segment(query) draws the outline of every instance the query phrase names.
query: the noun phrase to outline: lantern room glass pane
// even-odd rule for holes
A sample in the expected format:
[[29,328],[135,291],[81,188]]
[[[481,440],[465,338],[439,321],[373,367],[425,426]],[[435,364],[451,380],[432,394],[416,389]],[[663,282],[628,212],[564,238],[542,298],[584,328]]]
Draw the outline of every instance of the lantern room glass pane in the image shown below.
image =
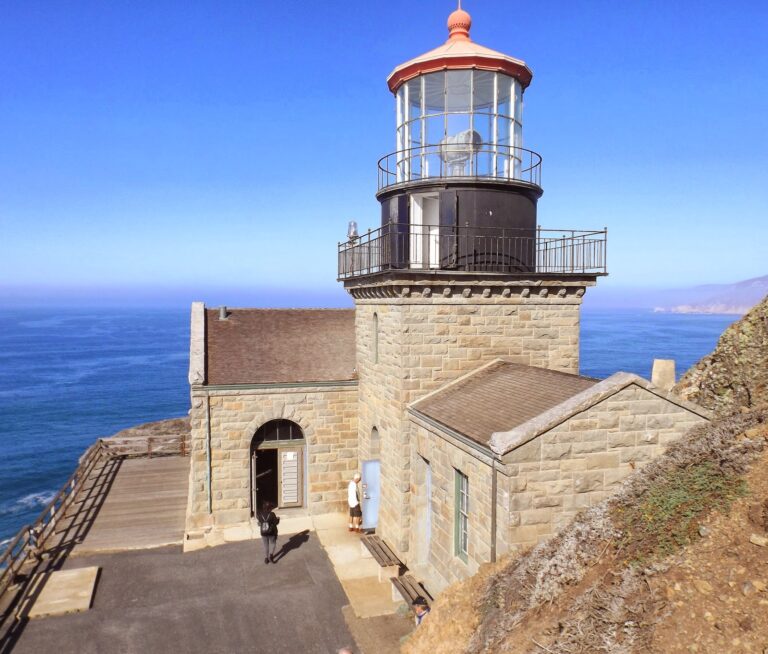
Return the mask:
[[472,70],[448,70],[446,74],[446,112],[469,112],[471,107],[472,79]]
[[408,111],[407,120],[411,121],[415,119],[419,119],[421,116],[422,97],[421,88],[422,79],[419,77],[409,81],[407,85]]
[[427,117],[425,121],[426,125],[426,145],[439,145],[445,137],[445,118],[444,114],[440,114],[440,115]]
[[511,145],[510,137],[511,133],[511,126],[512,122],[511,118],[504,116],[496,116],[497,126],[497,144],[507,146]]
[[457,114],[447,114],[447,136],[452,137],[467,131],[470,129],[470,114],[466,113],[461,113]]
[[523,92],[520,84],[517,80],[513,80],[514,102],[514,117],[517,122],[522,125],[523,97]]
[[493,143],[493,128],[494,116],[490,113],[474,113],[472,122],[473,122],[472,128],[480,137],[482,144],[487,145]]
[[426,115],[441,113],[445,111],[445,72],[436,72],[424,76],[424,101]]
[[494,97],[494,80],[496,73],[486,71],[474,70],[473,89],[473,99],[472,106],[474,112],[493,113]]
[[419,147],[422,143],[422,123],[421,119],[417,119],[410,122],[409,125],[409,134],[410,138],[408,147],[412,148]]
[[512,115],[512,78],[505,75],[499,74],[497,84],[497,112],[499,115],[510,116]]

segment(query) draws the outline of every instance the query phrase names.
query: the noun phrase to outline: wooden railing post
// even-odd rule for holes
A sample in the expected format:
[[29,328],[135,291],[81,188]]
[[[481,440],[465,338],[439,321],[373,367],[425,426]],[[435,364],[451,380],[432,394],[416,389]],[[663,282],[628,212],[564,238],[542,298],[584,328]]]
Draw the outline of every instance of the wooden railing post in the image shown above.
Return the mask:
[[148,437],[147,442],[147,455],[150,460],[152,457],[152,445],[153,439],[152,437]]

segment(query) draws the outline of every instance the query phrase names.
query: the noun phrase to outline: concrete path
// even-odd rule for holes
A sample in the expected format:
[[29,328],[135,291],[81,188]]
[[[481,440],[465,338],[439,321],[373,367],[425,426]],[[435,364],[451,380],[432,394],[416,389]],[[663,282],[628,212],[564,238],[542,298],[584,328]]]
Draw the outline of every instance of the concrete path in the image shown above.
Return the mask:
[[74,554],[78,555],[103,551],[115,551],[153,547],[182,543],[184,532],[190,458],[174,456],[166,457],[127,459],[122,461],[101,505],[82,543],[75,547]]
[[345,646],[357,651],[341,611],[348,601],[327,557],[313,532],[302,532],[289,537],[281,535],[277,546],[286,545],[278,564],[264,565],[260,541],[246,541],[184,554],[179,547],[73,557],[64,564],[66,569],[90,566],[102,567],[91,611],[82,613],[32,620],[21,625],[12,642],[4,644],[20,654],[48,652],[88,654],[119,652],[124,654],[165,652],[212,653],[248,652],[259,653],[294,652],[312,654],[335,654],[338,648]]
[[322,515],[313,517],[314,528],[322,545],[326,551],[356,616],[362,618],[394,614],[404,603],[400,597],[393,594],[393,586],[387,579],[381,580],[379,576],[380,567],[360,541],[360,534],[350,533],[347,528],[347,516],[340,513]]

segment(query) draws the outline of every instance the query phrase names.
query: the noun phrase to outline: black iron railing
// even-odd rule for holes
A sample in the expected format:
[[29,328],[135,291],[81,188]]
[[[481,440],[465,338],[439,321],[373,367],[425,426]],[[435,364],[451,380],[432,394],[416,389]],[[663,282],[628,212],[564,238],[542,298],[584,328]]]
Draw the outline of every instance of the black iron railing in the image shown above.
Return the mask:
[[437,145],[427,145],[394,152],[381,158],[378,163],[378,189],[381,190],[397,184],[434,179],[459,178],[486,179],[500,181],[519,181],[541,187],[541,156],[535,152],[523,148],[500,145],[445,142]]
[[606,263],[607,230],[591,231],[530,229],[482,227],[413,226],[390,224],[338,245],[338,279],[345,279],[397,270],[479,272],[515,274],[601,275],[607,274]]

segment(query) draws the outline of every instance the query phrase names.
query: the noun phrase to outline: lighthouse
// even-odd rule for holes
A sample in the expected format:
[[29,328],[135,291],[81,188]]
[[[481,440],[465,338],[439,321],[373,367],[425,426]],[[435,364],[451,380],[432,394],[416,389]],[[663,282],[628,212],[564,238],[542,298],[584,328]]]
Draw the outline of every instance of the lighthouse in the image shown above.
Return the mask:
[[475,43],[470,38],[471,18],[467,12],[458,8],[448,18],[449,37],[443,45],[396,67],[386,81],[396,100],[396,151],[379,160],[379,187],[377,196],[382,206],[382,227],[390,230],[393,263],[415,268],[530,272],[534,266],[532,245],[536,227],[536,205],[540,195],[541,156],[523,147],[523,94],[533,76],[524,62]]
[[359,459],[364,475],[378,494],[364,510],[365,526],[376,529],[406,562],[417,556],[412,527],[411,489],[423,463],[417,459],[408,405],[498,357],[523,365],[571,373],[578,373],[580,307],[585,290],[606,274],[606,230],[544,229],[538,222],[537,203],[542,194],[542,157],[523,142],[523,98],[534,77],[526,62],[472,41],[470,15],[460,7],[447,18],[448,36],[444,44],[395,67],[386,80],[395,104],[395,150],[378,160],[378,199],[381,205],[380,225],[361,232],[351,222],[347,240],[338,245],[338,278],[354,299],[358,398]]

